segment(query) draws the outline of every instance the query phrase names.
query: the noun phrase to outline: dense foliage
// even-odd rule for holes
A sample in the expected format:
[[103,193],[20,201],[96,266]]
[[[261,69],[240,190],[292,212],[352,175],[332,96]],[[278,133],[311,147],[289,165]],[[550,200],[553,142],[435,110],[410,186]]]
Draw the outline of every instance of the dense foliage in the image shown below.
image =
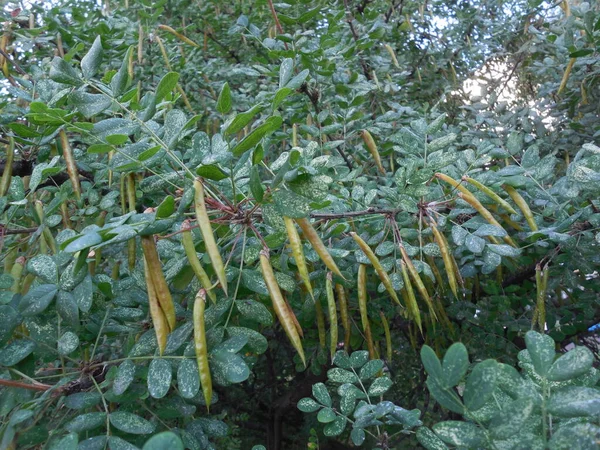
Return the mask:
[[0,166],[0,244],[4,272],[0,277],[0,449],[193,449],[394,448],[597,449],[600,436],[599,340],[593,326],[599,323],[600,207],[600,6],[595,3],[490,0],[417,2],[409,0],[271,1],[104,0],[58,0],[5,6],[0,44],[0,141],[5,150]]

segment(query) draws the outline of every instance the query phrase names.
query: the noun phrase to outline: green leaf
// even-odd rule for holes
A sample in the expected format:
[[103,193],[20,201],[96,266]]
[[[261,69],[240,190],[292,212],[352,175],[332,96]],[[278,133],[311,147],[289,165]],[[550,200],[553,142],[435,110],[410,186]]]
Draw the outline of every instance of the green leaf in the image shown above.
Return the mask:
[[317,415],[317,420],[321,423],[327,423],[331,422],[335,420],[336,416],[335,412],[330,408],[329,407],[325,407],[320,410]]
[[442,387],[435,377],[429,376],[426,382],[429,391],[440,405],[456,413],[463,414],[465,408],[457,394],[453,390]]
[[68,355],[77,349],[79,345],[79,337],[74,333],[70,331],[66,331],[60,338],[57,343],[58,345],[58,351],[60,355]]
[[454,421],[446,421],[444,422],[439,422],[433,426],[433,430],[445,443],[461,447],[470,448],[479,448],[485,441],[485,432],[476,425],[468,422]]
[[10,338],[11,338],[14,330],[19,324],[21,320],[18,313],[12,306],[8,305],[0,305],[0,322],[2,325],[0,328],[0,343],[4,343]]
[[81,251],[98,244],[102,243],[103,241],[102,237],[96,232],[89,232],[82,234],[69,242],[63,249],[66,253],[75,253]]
[[247,347],[249,347],[251,351],[257,354],[261,354],[265,352],[268,347],[268,343],[266,338],[260,333],[252,329],[244,327],[236,327],[228,326],[227,331],[230,336],[243,336],[247,341]]
[[551,381],[566,381],[573,378],[576,378],[588,372],[592,367],[594,361],[594,357],[590,350],[585,347],[578,346],[564,354],[555,361],[549,369],[547,373],[547,378]]
[[147,382],[149,393],[154,398],[161,398],[165,396],[170,389],[172,378],[172,371],[171,364],[165,359],[153,359],[150,364],[149,367]]
[[259,169],[257,165],[253,165],[250,170],[250,175],[249,184],[250,190],[253,196],[257,202],[262,203],[264,194],[264,189],[261,182],[259,173]]
[[230,88],[227,82],[225,82],[220,92],[217,102],[216,108],[218,112],[222,114],[226,114],[230,111],[232,104],[232,100],[231,95]]
[[369,360],[369,355],[368,351],[364,350],[360,350],[362,351],[357,351],[353,352],[350,356],[350,367],[354,369],[359,369],[365,365]]
[[169,148],[173,149],[185,127],[187,123],[187,119],[186,114],[182,111],[174,109],[167,113],[164,123],[164,135],[163,139]]
[[55,441],[49,446],[49,450],[78,450],[78,445],[77,445],[79,441],[77,433],[70,433]]
[[302,399],[298,401],[297,406],[300,411],[307,413],[315,412],[321,408],[321,406],[311,398],[307,397]]
[[466,247],[473,253],[479,254],[485,249],[486,242],[483,238],[476,236],[472,234],[468,234],[466,237],[465,242]]
[[327,407],[332,407],[332,400],[328,391],[326,387],[323,383],[315,383],[312,388],[312,392],[314,397],[318,402]]
[[600,390],[595,388],[576,386],[568,386],[557,391],[552,394],[548,402],[548,411],[552,414],[562,417],[599,416],[600,412]]
[[169,72],[163,76],[161,80],[160,80],[156,89],[155,100],[156,103],[160,103],[177,85],[180,75],[176,72]]
[[502,256],[513,257],[519,256],[521,253],[521,249],[512,247],[512,246],[504,244],[498,245],[500,244],[488,244],[488,248],[492,251]]
[[532,360],[536,372],[541,376],[545,376],[552,365],[555,357],[555,344],[552,338],[534,331],[528,331],[525,336],[525,341],[527,348],[527,350]]
[[323,431],[324,435],[330,437],[339,436],[344,431],[346,427],[347,421],[346,417],[342,416],[336,416],[335,420],[325,426]]
[[293,90],[287,87],[283,87],[283,88],[278,89],[273,98],[272,105],[272,110],[276,110],[278,106],[282,103],[289,94],[293,92]]
[[167,449],[172,450],[184,450],[184,446],[182,441],[179,436],[174,433],[170,431],[166,431],[157,434],[150,438],[143,446],[143,450],[163,450]]
[[420,444],[428,450],[447,450],[448,448],[444,442],[432,431],[428,427],[422,426],[417,429],[416,433],[416,437]]
[[354,373],[340,368],[333,368],[328,371],[327,374],[329,381],[340,383],[353,383],[358,382],[358,378]]
[[354,445],[357,446],[361,446],[364,442],[366,438],[366,434],[362,428],[353,428],[352,432],[351,433],[351,439]]
[[139,447],[138,447],[119,437],[115,436],[111,436],[108,438],[108,442],[110,450],[139,450]]
[[165,218],[171,216],[175,210],[175,201],[172,195],[167,195],[161,203],[156,210],[156,218]]
[[301,87],[301,86],[309,75],[309,70],[305,69],[288,81],[285,87],[290,89],[295,90]]
[[280,66],[279,77],[279,88],[281,88],[286,85],[286,84],[290,79],[293,72],[294,63],[293,59],[289,58],[285,58],[282,62]]
[[64,426],[66,430],[72,432],[79,433],[92,430],[106,424],[106,412],[93,412],[89,413],[76,416],[76,417]]
[[219,181],[229,177],[229,175],[225,172],[216,164],[210,164],[208,165],[204,165],[197,168],[196,173],[201,177],[217,181]]
[[230,135],[236,133],[244,128],[253,118],[257,114],[264,109],[264,104],[257,104],[245,112],[237,114],[230,123],[226,125],[224,135]]
[[469,364],[468,352],[465,346],[461,343],[454,343],[447,351],[444,357],[442,369],[444,386],[450,388],[456,386],[466,374]]
[[234,353],[224,350],[220,350],[211,353],[211,368],[215,373],[214,378],[217,380],[222,379],[230,383],[239,383],[245,381],[248,377],[250,373],[249,368],[241,357]]
[[496,387],[496,381],[498,373],[497,361],[489,359],[477,364],[469,376],[466,383],[463,396],[466,408],[471,411],[475,411],[482,407],[491,397]]
[[129,359],[123,361],[117,370],[117,373],[113,382],[113,391],[116,395],[120,395],[124,393],[131,384],[133,382],[136,369],[136,367],[133,361]]
[[271,325],[273,322],[273,317],[265,305],[254,300],[236,300],[235,304],[237,308],[241,315],[245,318],[259,323],[263,325]]
[[82,73],[84,78],[89,79],[96,75],[102,61],[103,54],[103,50],[100,36],[97,36],[88,52],[81,60],[81,67]]
[[79,91],[75,91],[69,95],[69,103],[73,105],[79,112],[87,118],[92,117],[102,112],[111,106],[112,100],[107,96],[100,94],[91,94]]
[[282,216],[284,215],[291,218],[302,218],[307,217],[311,210],[312,210],[311,203],[307,198],[288,190],[278,190],[273,195],[275,202],[275,206],[277,210]]
[[46,283],[58,283],[58,269],[55,262],[53,258],[47,255],[37,255],[29,260],[27,264],[27,268],[28,272],[33,274],[42,279]]
[[43,312],[50,304],[55,297],[58,291],[57,285],[51,284],[43,284],[32,289],[23,297],[21,299],[19,306],[20,313],[24,316],[34,316]]
[[600,436],[600,427],[591,423],[566,423],[553,433],[549,443],[549,450],[580,450],[597,449]]
[[68,408],[77,410],[86,409],[96,405],[101,402],[101,395],[97,390],[92,392],[80,392],[72,394],[66,397],[64,401],[65,404]]
[[63,59],[57,56],[53,60],[51,64],[49,75],[50,79],[56,82],[73,86],[79,86],[83,83],[79,73],[68,63]]
[[133,413],[122,411],[117,411],[110,414],[110,423],[117,429],[126,433],[140,435],[153,433],[155,429],[155,425],[143,418]]
[[198,368],[196,361],[192,359],[184,359],[179,365],[177,373],[177,382],[180,393],[183,398],[188,399],[193,398],[198,393],[200,386],[200,382]]
[[389,390],[393,383],[388,377],[383,376],[374,380],[370,386],[368,390],[368,396],[377,396],[382,395]]
[[361,381],[365,381],[371,378],[381,371],[384,365],[382,360],[370,360],[360,369],[359,376]]
[[129,81],[128,66],[130,55],[132,51],[132,47],[129,47],[125,54],[120,67],[116,74],[112,78],[110,84],[112,91],[113,97],[119,97],[125,90]]
[[24,359],[32,353],[36,346],[33,341],[24,339],[18,339],[9,343],[4,349],[0,350],[0,365],[8,367],[15,365]]
[[512,402],[496,413],[493,417],[489,426],[489,430],[493,437],[497,439],[507,439],[518,434],[521,429],[534,411],[535,404],[532,399],[526,398],[522,398]]
[[238,157],[258,144],[262,138],[280,128],[283,122],[282,118],[278,116],[271,116],[262,124],[255,129],[231,150],[234,155]]
[[426,345],[424,345],[421,350],[420,354],[422,362],[428,375],[434,378],[440,383],[442,383],[444,379],[444,375],[441,364],[439,359],[432,348]]

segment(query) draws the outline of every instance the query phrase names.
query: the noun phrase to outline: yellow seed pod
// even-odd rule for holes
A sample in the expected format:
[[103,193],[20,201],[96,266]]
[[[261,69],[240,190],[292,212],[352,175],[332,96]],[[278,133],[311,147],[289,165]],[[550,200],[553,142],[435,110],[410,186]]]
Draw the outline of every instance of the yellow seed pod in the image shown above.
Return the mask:
[[385,44],[385,47],[391,58],[393,63],[396,68],[400,68],[395,52],[392,47],[388,44]]
[[385,174],[385,170],[382,164],[380,156],[378,151],[377,146],[372,136],[368,130],[362,130],[361,135],[362,138],[369,151],[374,159],[377,166],[379,170],[382,174]]
[[182,244],[188,260],[192,269],[205,290],[207,294],[214,304],[216,301],[216,295],[212,288],[213,286],[207,274],[203,268],[197,256],[191,232],[191,227],[189,221],[185,220],[182,224],[181,228]]
[[171,27],[170,26],[161,24],[157,27],[160,29],[166,31],[173,35],[183,42],[184,42],[197,48],[200,47],[199,45],[192,40],[188,38],[184,35],[178,32]]
[[420,311],[417,303],[415,294],[412,285],[410,277],[408,272],[406,263],[403,261],[401,261],[402,272],[404,283],[404,288],[405,294],[404,299],[407,305],[407,309],[410,315],[417,325],[420,331],[422,332],[422,327]]
[[335,285],[337,297],[339,304],[340,313],[342,325],[344,329],[344,345],[347,352],[350,348],[351,326],[349,315],[348,305],[345,288],[339,283]]
[[331,359],[333,360],[335,353],[337,349],[338,337],[338,326],[337,311],[334,293],[333,289],[332,276],[331,272],[328,272],[326,279],[326,292],[328,304],[329,319],[330,325],[330,351]]
[[445,238],[442,234],[437,228],[433,220],[430,224],[435,240],[439,246],[443,261],[450,288],[457,299],[458,297],[458,288],[456,279],[454,271],[453,263],[451,258],[451,254],[449,249]]
[[524,198],[511,186],[507,185],[503,185],[502,187],[509,195],[518,207],[522,212],[529,226],[532,231],[538,231],[538,227],[536,223],[532,212]]
[[319,236],[310,223],[308,219],[304,218],[299,219],[295,219],[302,230],[304,236],[310,243],[325,265],[335,274],[343,278],[343,277],[333,258],[330,254]]
[[209,364],[208,355],[208,350],[206,340],[205,315],[206,294],[203,288],[200,290],[196,296],[193,311],[194,339],[196,357],[201,385],[205,402],[207,407],[207,411],[209,410],[212,398],[212,381]]
[[141,239],[145,262],[146,262],[147,272],[151,279],[151,283],[153,287],[161,309],[167,320],[169,331],[174,330],[176,325],[176,319],[173,301],[164,276],[161,263],[158,254],[154,240],[154,236],[142,236]]
[[302,242],[294,224],[293,220],[285,216],[283,217],[291,249],[298,268],[298,272],[309,294],[313,297],[313,292],[306,262],[302,248]]
[[[471,194],[458,193],[458,197],[464,200],[468,203],[480,214],[488,221],[491,225],[504,229],[501,225],[493,216],[490,211],[486,208]],[[516,248],[517,246],[510,236],[507,235],[502,238],[506,243]],[[490,235],[490,240],[495,243],[500,243],[495,237],[491,236]]]
[[383,268],[380,262],[375,254],[368,245],[359,235],[354,232],[350,232],[350,234],[363,252],[364,252],[372,264],[376,271],[380,279],[388,292],[396,303],[400,306],[400,302],[396,293],[393,287],[390,279],[388,275]]
[[153,282],[149,272],[147,261],[144,261],[145,280],[147,288],[149,307],[151,317],[155,331],[160,355],[162,355],[166,347],[167,339],[170,329],[168,322],[159,304],[159,302]]
[[502,207],[506,210],[511,214],[516,214],[516,212],[512,206],[505,200],[492,190],[478,181],[472,178],[467,176],[463,176],[462,179],[466,181],[478,189],[490,198],[497,204]]
[[272,268],[267,249],[260,251],[260,258],[262,274],[270,296],[273,303],[273,307],[280,323],[290,341],[298,353],[305,367],[306,361],[302,345],[301,339],[298,333],[289,309],[286,304],[277,282]]
[[[402,262],[406,265],[406,268],[417,288],[421,296],[427,304],[429,311],[432,316],[432,320],[436,319],[435,309],[433,303],[425,286],[418,272],[417,271],[403,246],[401,244],[400,248],[403,260]],[[406,287],[406,281],[405,284]]]
[[364,263],[359,265],[357,280],[359,309],[361,317],[361,322],[370,357],[372,359],[376,359],[376,353],[369,322],[367,308],[367,286],[366,271],[367,267]]
[[380,310],[380,317],[384,331],[385,338],[386,344],[386,351],[387,363],[390,364],[392,360],[392,346],[391,335],[388,321],[384,313]]
[[214,236],[212,228],[206,207],[204,198],[204,187],[199,178],[194,181],[195,199],[195,209],[197,222],[204,240],[206,249],[218,279],[224,292],[227,296],[227,279],[225,273],[225,268],[218,248]]

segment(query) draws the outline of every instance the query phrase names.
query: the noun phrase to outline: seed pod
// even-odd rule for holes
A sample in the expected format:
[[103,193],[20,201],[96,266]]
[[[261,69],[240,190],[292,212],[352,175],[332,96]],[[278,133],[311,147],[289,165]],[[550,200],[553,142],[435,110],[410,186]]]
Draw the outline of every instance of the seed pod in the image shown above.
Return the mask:
[[549,270],[546,265],[543,269],[539,263],[536,266],[536,273],[535,275],[537,292],[535,313],[532,324],[533,328],[537,318],[537,323],[540,330],[544,332],[546,321],[546,308],[545,303],[547,288],[547,284],[549,276]]
[[59,133],[59,138],[63,153],[63,158],[65,159],[67,172],[70,180],[72,184],[73,190],[77,199],[80,200],[81,196],[81,188],[79,178],[79,172],[78,172],[75,160],[68,138],[64,129],[61,129]]
[[189,221],[185,220],[182,224],[181,228],[182,232],[182,244],[188,260],[195,274],[213,303],[216,303],[216,295],[212,288],[213,286],[207,274],[204,270],[196,253]]
[[359,265],[357,280],[358,282],[358,293],[359,309],[361,317],[361,322],[368,348],[369,354],[371,359],[375,359],[376,354],[371,332],[367,309],[367,288],[366,269],[367,267],[364,263]]
[[304,236],[310,243],[325,265],[335,274],[343,278],[344,278],[331,255],[330,255],[322,241],[310,223],[308,219],[305,218],[295,219],[295,220],[303,231]]
[[326,345],[326,336],[325,321],[323,311],[319,299],[316,299],[315,304],[315,313],[316,317],[318,334],[319,344],[320,348],[324,350]]
[[385,170],[382,164],[380,156],[378,151],[377,146],[372,136],[368,130],[362,130],[361,135],[362,138],[369,151],[374,159],[377,166],[379,170],[382,174],[385,174]]
[[260,258],[262,274],[270,296],[273,303],[273,307],[278,318],[288,338],[298,353],[305,367],[306,362],[301,340],[289,310],[285,302],[278,285],[269,259],[268,250],[263,249],[260,254]]
[[463,176],[462,180],[466,181],[478,189],[485,194],[500,206],[507,210],[511,214],[516,214],[516,212],[510,204],[491,189],[480,182],[472,178],[467,176]]
[[335,286],[337,297],[339,304],[340,313],[343,329],[344,327],[344,346],[347,352],[350,350],[351,325],[348,310],[348,306],[345,289],[342,284],[336,284]]
[[166,347],[167,339],[169,332],[169,325],[162,309],[161,309],[154,285],[149,271],[147,262],[144,260],[144,267],[150,313],[155,331],[159,349],[159,354],[162,355]]
[[[500,228],[504,229],[501,225],[493,216],[490,211],[486,208],[471,194],[466,195],[462,193],[460,193],[457,195],[468,203],[484,217],[490,224]],[[506,243],[516,248],[517,246],[515,242],[507,235],[503,237],[503,238]],[[499,243],[496,237],[490,236],[490,240],[495,243]]]
[[15,145],[14,142],[14,138],[8,137],[9,143],[6,148],[6,158],[4,168],[0,182],[0,198],[6,195],[9,189],[11,183],[13,166]]
[[350,232],[350,234],[363,252],[364,252],[374,267],[380,279],[388,292],[396,303],[400,306],[400,302],[396,293],[393,287],[390,279],[386,271],[382,267],[380,262],[375,254],[368,245],[359,235],[354,232]]
[[[53,255],[58,253],[55,239],[50,229],[44,224],[45,214],[44,216],[43,205],[39,199],[34,202],[34,207],[35,211],[39,218],[40,224],[43,228],[42,233],[42,242],[50,248]],[[46,251],[42,252],[46,254]]]
[[195,197],[195,208],[198,224],[205,243],[206,249],[213,266],[215,272],[223,290],[227,296],[227,282],[224,265],[214,237],[212,228],[206,208],[204,197],[204,187],[199,178],[194,181]]
[[470,191],[465,187],[463,183],[459,182],[451,177],[445,174],[439,173],[435,173],[435,177],[449,184],[455,188],[468,195],[472,195]]
[[524,198],[512,187],[508,185],[502,185],[503,188],[509,195],[518,207],[522,212],[529,226],[532,231],[538,231],[538,227],[533,216],[532,212]]
[[294,325],[300,337],[303,338],[303,331],[299,322],[298,321],[296,316],[291,306],[284,295],[282,294],[284,301],[294,323]]
[[183,42],[184,42],[197,48],[199,47],[199,45],[184,35],[178,32],[171,27],[170,26],[161,24],[162,25],[158,25],[158,28],[165,31],[169,32]]
[[293,255],[297,265],[299,274],[311,297],[314,297],[307,266],[302,248],[302,243],[298,233],[292,220],[288,217],[283,217]]
[[426,260],[430,267],[434,275],[437,285],[438,289],[440,289],[441,293],[445,295],[446,289],[446,283],[443,279],[434,259],[431,255],[426,255]]
[[148,272],[158,300],[160,307],[164,314],[170,331],[174,330],[176,325],[176,319],[173,301],[163,273],[161,264],[154,240],[154,236],[142,236],[141,239],[144,256]]
[[206,336],[205,321],[204,317],[205,313],[206,295],[204,289],[200,289],[196,296],[193,311],[194,338],[195,350],[200,380],[204,398],[208,411],[210,407],[212,396],[212,381],[208,358],[208,350],[206,340]]
[[[136,204],[135,181],[135,173],[131,173],[127,175],[125,182],[126,183],[125,187],[127,202],[128,211],[135,213],[136,211]],[[136,242],[135,238],[131,238],[128,242],[128,266],[131,271],[134,268],[136,263]]]
[[[421,278],[409,257],[406,251],[402,245],[400,245],[400,248],[403,259],[403,263],[405,263],[407,271],[410,275],[416,286],[418,291],[425,301],[428,307],[429,311],[432,316],[432,320],[436,319],[436,316],[434,306],[427,290]],[[406,286],[406,280],[405,283]]]
[[24,256],[19,256],[15,261],[11,269],[10,274],[12,276],[13,282],[11,289],[11,292],[16,293],[20,293],[20,284],[22,275],[26,260]]
[[400,68],[396,55],[393,49],[389,44],[385,44],[385,47],[388,52],[389,53],[393,63],[396,68]]
[[404,299],[407,305],[407,309],[409,313],[412,317],[422,334],[422,328],[420,312],[412,286],[406,263],[403,261],[401,261],[402,273],[404,281],[404,290],[406,295]]
[[458,299],[458,289],[453,266],[451,255],[444,236],[440,232],[437,228],[433,220],[430,224],[434,237],[440,249],[449,285],[455,297]]
[[328,272],[326,279],[326,291],[328,303],[328,307],[330,326],[330,349],[331,359],[333,360],[335,353],[337,349],[338,337],[338,326],[337,311],[334,293],[333,289],[332,276],[331,272]]
[[390,364],[392,360],[392,346],[391,335],[390,331],[389,324],[385,315],[381,310],[380,313],[380,317],[384,331],[385,338],[386,342],[386,351],[387,363]]

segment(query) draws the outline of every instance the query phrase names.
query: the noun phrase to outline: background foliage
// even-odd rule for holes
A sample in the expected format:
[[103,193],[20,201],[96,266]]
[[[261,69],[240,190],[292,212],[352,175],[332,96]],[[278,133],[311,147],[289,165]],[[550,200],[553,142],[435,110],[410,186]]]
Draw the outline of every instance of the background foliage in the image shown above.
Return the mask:
[[[485,1],[242,1],[130,0],[112,1],[59,0],[32,4],[9,3],[2,11],[0,127],[5,153],[0,194],[3,274],[0,278],[1,448],[228,448],[345,448],[361,444],[382,448],[451,447],[530,448],[596,448],[599,433],[597,376],[598,340],[592,326],[599,323],[600,165],[600,12],[595,2]],[[192,310],[199,284],[182,245],[182,222],[194,219],[194,177],[202,177],[213,230],[226,268],[228,291],[215,286],[216,303],[206,303],[205,324],[214,392],[209,412],[196,371]],[[327,268],[304,234],[303,243],[314,299],[299,276],[282,216],[310,220],[344,276],[333,275],[340,317],[340,288],[347,295],[350,327],[340,327],[337,349],[342,350],[345,330],[350,329],[349,342],[333,361],[329,339],[332,320],[326,286]],[[175,307],[176,323],[161,357],[150,313],[140,237],[152,236]],[[267,247],[278,284],[303,330],[304,365],[276,317],[260,266],[259,252]],[[436,173],[479,181],[509,203],[502,205],[468,182],[461,183],[498,221],[494,224]],[[373,250],[403,306],[396,305],[371,260],[349,233],[356,232]],[[201,233],[193,228],[194,250],[213,283],[218,280]],[[358,292],[364,286],[368,295],[366,311],[372,337],[371,362]],[[522,417],[521,441],[498,442],[517,433],[501,417]],[[346,400],[347,411],[332,408],[330,391]],[[360,410],[360,427],[338,418]],[[359,265],[366,264],[366,284],[357,286]],[[442,258],[446,240],[457,270]],[[447,277],[463,278],[455,296]],[[470,380],[503,380],[510,375],[514,383],[476,383]],[[364,130],[374,137],[377,153],[366,144]],[[511,186],[532,212],[517,204]],[[410,280],[418,307],[410,301]],[[444,238],[433,236],[432,222]],[[559,358],[574,343],[581,346]]]

